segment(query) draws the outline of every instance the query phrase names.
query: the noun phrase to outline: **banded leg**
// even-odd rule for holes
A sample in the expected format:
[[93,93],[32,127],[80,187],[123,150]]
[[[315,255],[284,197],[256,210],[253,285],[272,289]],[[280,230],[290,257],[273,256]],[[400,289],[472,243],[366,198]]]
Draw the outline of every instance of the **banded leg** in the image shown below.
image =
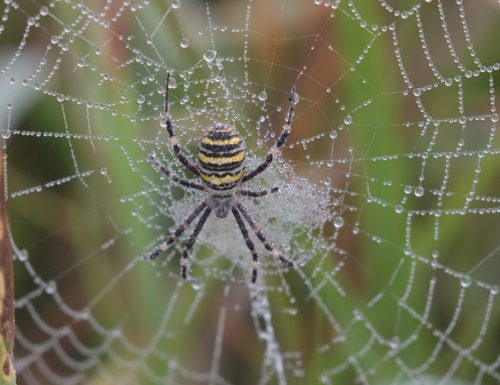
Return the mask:
[[201,185],[187,180],[179,177],[168,169],[163,163],[158,160],[155,153],[151,152],[149,156],[150,160],[153,162],[154,166],[164,174],[175,182],[186,187],[192,188],[204,191],[205,187]]
[[175,242],[175,241],[187,228],[196,217],[207,207],[207,203],[203,202],[197,207],[195,209],[186,219],[182,224],[178,226],[176,230],[170,236],[167,241],[165,241],[158,246],[155,250],[148,255],[149,259],[154,259],[167,250],[168,247]]
[[237,194],[242,196],[257,197],[261,197],[266,195],[270,193],[274,193],[278,191],[280,187],[272,187],[274,188],[263,190],[254,191],[252,190],[241,190],[237,191]]
[[188,240],[182,253],[181,264],[181,274],[183,279],[187,279],[188,256],[191,249],[200,233],[206,221],[212,210],[209,206],[205,210],[203,214],[200,218]]
[[200,173],[197,166],[186,157],[182,153],[176,137],[171,119],[171,115],[169,111],[169,84],[170,74],[168,71],[165,86],[165,95],[164,114],[167,132],[169,136],[171,145],[172,145],[175,155],[180,162],[194,174],[199,177]]
[[243,220],[238,210],[233,206],[232,212],[237,222],[246,244],[252,255],[253,261],[251,283],[255,283],[257,279],[258,255],[256,251],[253,243],[249,236],[249,235]]
[[295,266],[294,262],[287,258],[282,255],[282,253],[274,249],[271,242],[267,240],[261,228],[257,226],[255,222],[248,212],[241,203],[237,203],[236,206],[250,226],[257,237],[262,243],[267,250],[271,252],[271,255],[277,259],[286,266],[291,267]]
[[242,182],[250,180],[265,170],[272,162],[274,157],[278,152],[285,142],[289,135],[291,131],[291,127],[296,100],[295,93],[295,86],[292,90],[289,97],[289,107],[285,124],[279,136],[277,141],[269,151],[266,157],[265,161],[243,177]]

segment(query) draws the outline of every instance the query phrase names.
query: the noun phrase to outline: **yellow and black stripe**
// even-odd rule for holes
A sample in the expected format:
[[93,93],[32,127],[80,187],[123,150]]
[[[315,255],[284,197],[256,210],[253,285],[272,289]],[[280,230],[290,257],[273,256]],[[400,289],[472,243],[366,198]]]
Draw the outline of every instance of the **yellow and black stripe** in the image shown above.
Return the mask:
[[208,129],[208,132],[202,138],[198,148],[198,159],[200,176],[207,186],[215,190],[223,191],[233,189],[243,177],[246,157],[246,150],[244,140],[234,127],[221,124],[216,124]]

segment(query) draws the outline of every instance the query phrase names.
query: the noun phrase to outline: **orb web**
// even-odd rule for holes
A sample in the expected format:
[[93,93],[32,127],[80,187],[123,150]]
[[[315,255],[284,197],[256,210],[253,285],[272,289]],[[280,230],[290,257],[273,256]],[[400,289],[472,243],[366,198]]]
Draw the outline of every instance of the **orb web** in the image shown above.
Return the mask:
[[[495,384],[500,381],[498,340],[499,304],[498,181],[497,90],[499,64],[493,44],[499,8],[488,2],[430,0],[401,2],[340,0],[208,2],[191,0],[79,2],[71,0],[46,2],[5,0],[2,10],[0,64],[2,131],[11,236],[15,254],[16,324],[15,364],[18,384],[439,384]],[[188,282],[180,278],[180,255],[192,228],[153,263],[144,259],[207,196],[202,193],[180,187],[157,171],[147,157],[151,150],[175,174],[196,180],[174,157],[162,119],[166,72],[173,74],[169,84],[172,119],[185,155],[195,160],[199,137],[215,122],[232,123],[244,137],[248,152],[248,170],[262,162],[285,123],[289,94],[295,85],[298,101],[289,140],[270,167],[245,187],[258,190],[279,187],[279,191],[260,198],[239,198],[277,249],[296,263],[296,268],[283,267],[254,239],[260,257],[259,280],[250,285],[251,256],[233,218],[209,218],[192,251]]]

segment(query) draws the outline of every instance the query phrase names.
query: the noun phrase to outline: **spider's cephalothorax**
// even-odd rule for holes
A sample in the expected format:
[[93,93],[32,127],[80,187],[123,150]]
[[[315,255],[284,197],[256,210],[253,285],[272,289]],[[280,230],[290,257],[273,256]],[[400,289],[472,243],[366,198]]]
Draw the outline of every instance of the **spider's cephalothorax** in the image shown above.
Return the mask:
[[244,142],[242,137],[234,127],[218,123],[208,129],[208,133],[203,136],[198,148],[198,159],[200,175],[201,178],[210,191],[209,194],[208,205],[213,209],[216,216],[220,218],[226,217],[233,206],[234,198],[234,193],[242,179],[244,174],[246,150]]
[[197,217],[201,215],[182,252],[181,265],[182,278],[187,279],[188,255],[212,210],[218,218],[226,218],[231,211],[234,217],[252,256],[253,261],[251,281],[256,282],[257,277],[258,255],[248,233],[245,222],[250,226],[255,235],[272,256],[287,266],[292,267],[294,263],[282,255],[266,238],[262,230],[255,222],[240,201],[240,196],[253,197],[259,197],[279,191],[277,187],[266,190],[257,191],[242,189],[241,185],[263,172],[271,163],[274,157],[285,142],[291,131],[291,124],[295,106],[297,100],[293,89],[289,98],[289,106],[286,122],[275,144],[269,151],[264,161],[254,169],[247,173],[245,169],[246,151],[244,140],[235,128],[229,124],[218,123],[209,128],[202,138],[198,148],[198,164],[194,163],[183,155],[174,132],[169,109],[169,80],[170,76],[168,72],[165,87],[165,104],[164,115],[166,129],[175,155],[184,166],[203,181],[203,185],[182,178],[174,174],[158,160],[154,152],[150,154],[150,158],[158,169],[174,181],[184,186],[206,192],[208,196],[176,229],[167,240],[163,242],[148,255],[149,259],[154,259],[168,248],[187,228]]

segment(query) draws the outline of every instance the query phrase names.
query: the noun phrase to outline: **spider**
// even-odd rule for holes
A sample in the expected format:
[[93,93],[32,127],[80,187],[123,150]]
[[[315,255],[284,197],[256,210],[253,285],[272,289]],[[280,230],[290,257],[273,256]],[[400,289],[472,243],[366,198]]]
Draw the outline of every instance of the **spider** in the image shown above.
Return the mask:
[[165,99],[163,116],[165,120],[165,125],[174,153],[179,162],[196,176],[200,178],[203,184],[196,183],[177,176],[158,160],[155,153],[151,152],[149,157],[155,167],[164,174],[175,182],[185,187],[203,191],[208,195],[204,201],[196,207],[193,211],[175,230],[168,239],[160,244],[148,255],[149,259],[154,259],[167,250],[197,217],[201,215],[182,252],[181,263],[181,274],[183,279],[188,279],[188,263],[189,253],[209,216],[213,211],[218,218],[225,218],[232,213],[253,259],[252,265],[251,282],[256,283],[259,258],[248,232],[245,222],[249,225],[259,240],[272,256],[286,266],[295,267],[294,263],[275,249],[240,201],[239,196],[256,197],[261,197],[278,191],[278,187],[257,191],[242,189],[241,185],[249,181],[267,169],[291,132],[291,125],[295,107],[297,100],[294,86],[289,97],[289,106],[285,124],[275,144],[269,151],[264,161],[248,173],[245,169],[246,155],[246,147],[243,139],[234,126],[224,123],[217,123],[207,129],[207,133],[202,135],[197,154],[198,160],[197,165],[188,159],[182,152],[175,134],[169,109],[169,85],[170,73],[167,71],[165,87]]

